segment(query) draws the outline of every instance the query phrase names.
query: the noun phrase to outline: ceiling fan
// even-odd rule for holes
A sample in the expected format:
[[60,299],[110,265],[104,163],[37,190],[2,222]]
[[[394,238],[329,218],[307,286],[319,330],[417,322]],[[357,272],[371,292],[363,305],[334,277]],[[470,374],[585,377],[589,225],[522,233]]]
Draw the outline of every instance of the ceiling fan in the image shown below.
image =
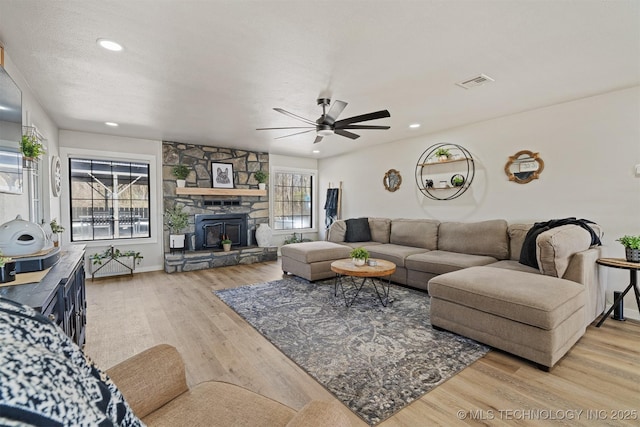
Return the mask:
[[370,129],[387,130],[391,126],[361,125],[356,123],[390,117],[389,110],[383,110],[339,120],[337,119],[347,105],[345,101],[335,100],[327,113],[326,109],[331,103],[330,98],[319,98],[316,103],[322,106],[322,113],[321,117],[314,121],[302,117],[280,108],[273,108],[276,111],[303,122],[310,126],[291,127],[259,128],[257,130],[305,129],[307,130],[275,138],[279,139],[315,131],[317,135],[314,143],[318,143],[326,136],[337,134],[352,139],[356,139],[361,136],[351,132],[348,130],[359,130]]

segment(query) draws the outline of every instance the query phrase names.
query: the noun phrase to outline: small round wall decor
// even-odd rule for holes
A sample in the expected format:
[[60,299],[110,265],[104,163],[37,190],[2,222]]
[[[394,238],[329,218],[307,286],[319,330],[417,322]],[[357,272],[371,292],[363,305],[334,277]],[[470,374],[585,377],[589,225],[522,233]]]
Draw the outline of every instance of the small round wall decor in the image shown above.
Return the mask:
[[61,164],[59,156],[53,156],[51,162],[51,189],[53,197],[58,197],[61,192]]
[[394,169],[390,169],[390,170],[386,172],[384,176],[383,181],[384,186],[387,191],[394,192],[399,189],[402,182],[402,178],[400,172]]

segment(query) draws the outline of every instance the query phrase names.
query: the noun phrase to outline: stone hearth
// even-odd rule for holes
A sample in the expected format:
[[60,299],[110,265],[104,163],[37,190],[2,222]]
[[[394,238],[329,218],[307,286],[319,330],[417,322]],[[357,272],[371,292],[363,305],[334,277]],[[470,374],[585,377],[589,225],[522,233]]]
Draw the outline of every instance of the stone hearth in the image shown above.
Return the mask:
[[249,264],[277,260],[277,247],[271,247],[263,248],[255,246],[235,249],[228,252],[218,250],[188,251],[184,253],[164,253],[164,269],[166,273],[171,273],[200,270],[242,264]]

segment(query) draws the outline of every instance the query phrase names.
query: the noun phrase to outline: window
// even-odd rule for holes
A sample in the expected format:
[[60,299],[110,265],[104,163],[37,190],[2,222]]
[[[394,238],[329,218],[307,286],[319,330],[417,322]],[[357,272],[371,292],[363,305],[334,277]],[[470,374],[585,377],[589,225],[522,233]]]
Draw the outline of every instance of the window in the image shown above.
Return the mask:
[[311,229],[315,227],[313,214],[314,208],[314,188],[315,172],[296,170],[275,170],[272,177],[273,192],[272,201],[273,230],[296,230]]
[[84,159],[80,158],[69,158],[70,177],[71,229],[71,241],[82,241],[142,238],[150,238],[150,215],[149,162],[134,162]]

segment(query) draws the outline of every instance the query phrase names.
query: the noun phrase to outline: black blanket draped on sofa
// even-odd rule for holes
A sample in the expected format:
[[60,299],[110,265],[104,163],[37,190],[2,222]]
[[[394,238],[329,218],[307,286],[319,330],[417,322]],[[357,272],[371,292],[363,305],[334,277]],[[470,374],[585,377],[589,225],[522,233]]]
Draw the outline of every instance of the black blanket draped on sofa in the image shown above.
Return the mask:
[[591,245],[601,245],[601,241],[595,232],[588,224],[594,224],[594,222],[586,219],[577,219],[574,217],[559,219],[554,219],[544,222],[535,223],[528,232],[524,240],[519,261],[522,264],[536,268],[539,268],[536,255],[536,239],[539,234],[550,229],[564,225],[568,225],[570,224],[577,225],[588,231],[591,237]]

